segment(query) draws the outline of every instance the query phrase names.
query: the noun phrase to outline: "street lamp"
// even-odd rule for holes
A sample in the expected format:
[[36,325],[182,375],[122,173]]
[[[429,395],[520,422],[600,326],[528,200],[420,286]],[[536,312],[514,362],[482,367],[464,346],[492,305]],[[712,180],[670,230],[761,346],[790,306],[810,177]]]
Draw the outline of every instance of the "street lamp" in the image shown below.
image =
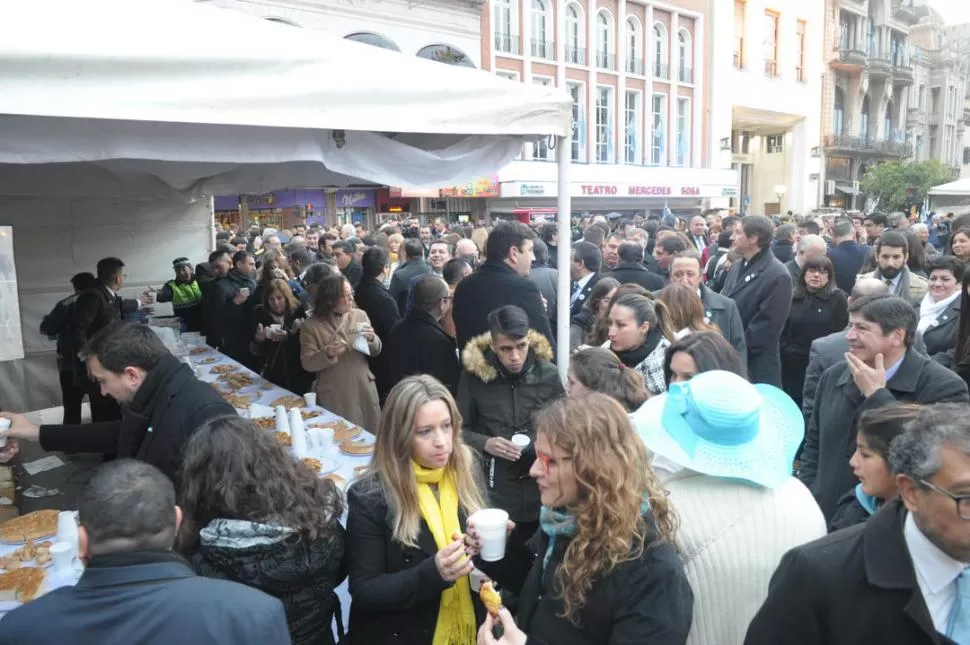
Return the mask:
[[786,186],[783,184],[779,184],[774,186],[774,191],[778,199],[779,207],[780,208],[781,203],[784,196],[786,192]]

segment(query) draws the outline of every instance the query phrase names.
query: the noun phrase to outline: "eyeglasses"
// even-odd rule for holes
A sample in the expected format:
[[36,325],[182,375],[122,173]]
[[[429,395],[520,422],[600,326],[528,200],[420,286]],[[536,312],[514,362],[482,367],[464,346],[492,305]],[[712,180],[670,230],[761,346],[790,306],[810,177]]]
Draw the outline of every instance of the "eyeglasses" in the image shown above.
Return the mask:
[[941,495],[946,496],[955,502],[959,517],[963,520],[970,521],[970,494],[966,495],[957,495],[940,488],[924,479],[920,479],[918,483]]

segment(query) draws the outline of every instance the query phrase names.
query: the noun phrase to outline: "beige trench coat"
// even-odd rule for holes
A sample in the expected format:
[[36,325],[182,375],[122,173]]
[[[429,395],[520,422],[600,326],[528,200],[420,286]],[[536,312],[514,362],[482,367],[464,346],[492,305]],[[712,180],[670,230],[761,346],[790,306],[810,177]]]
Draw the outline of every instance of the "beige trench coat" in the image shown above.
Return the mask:
[[[313,389],[317,394],[317,404],[375,434],[378,429],[380,414],[379,400],[374,377],[369,368],[368,357],[353,348],[355,337],[355,325],[359,323],[371,324],[366,313],[359,309],[353,309],[345,315],[330,318],[313,317],[304,323],[300,331],[301,362],[304,369],[315,374]],[[329,359],[324,348],[336,342],[338,338],[346,343],[347,349],[335,359]],[[379,355],[383,346],[377,334],[368,344],[372,356]]]

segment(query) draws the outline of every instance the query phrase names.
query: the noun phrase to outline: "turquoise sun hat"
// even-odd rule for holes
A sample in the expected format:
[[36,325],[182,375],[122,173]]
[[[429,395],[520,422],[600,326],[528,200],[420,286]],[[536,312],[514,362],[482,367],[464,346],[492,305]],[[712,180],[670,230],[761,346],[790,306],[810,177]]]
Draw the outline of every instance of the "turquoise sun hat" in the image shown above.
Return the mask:
[[651,398],[632,415],[633,424],[648,450],[690,470],[711,476],[743,480],[769,488],[778,487],[790,478],[796,453],[804,435],[804,419],[796,403],[781,389],[768,385],[753,385],[736,374],[720,370],[700,373],[687,382],[671,384],[666,393]]

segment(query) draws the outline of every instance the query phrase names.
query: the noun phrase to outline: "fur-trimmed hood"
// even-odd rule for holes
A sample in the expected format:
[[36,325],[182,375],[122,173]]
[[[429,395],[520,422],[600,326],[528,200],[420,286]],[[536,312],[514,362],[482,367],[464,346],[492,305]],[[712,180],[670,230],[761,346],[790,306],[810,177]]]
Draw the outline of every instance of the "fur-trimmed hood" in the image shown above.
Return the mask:
[[[491,333],[486,332],[469,340],[462,354],[462,362],[464,369],[478,378],[486,384],[498,378],[498,371],[490,359],[491,351]],[[545,336],[534,330],[530,329],[527,335],[530,351],[536,360],[552,361],[554,355],[552,347]]]

